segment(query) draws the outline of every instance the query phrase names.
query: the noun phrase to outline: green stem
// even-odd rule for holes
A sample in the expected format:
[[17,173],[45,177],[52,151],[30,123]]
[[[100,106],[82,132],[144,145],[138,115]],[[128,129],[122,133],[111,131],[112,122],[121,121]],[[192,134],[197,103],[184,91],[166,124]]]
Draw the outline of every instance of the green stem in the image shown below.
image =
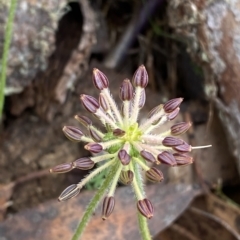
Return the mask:
[[141,166],[143,170],[147,171],[151,169],[150,168],[147,164],[142,161],[140,161],[142,160],[136,157],[133,157],[134,160]]
[[141,94],[143,90],[144,89],[140,87],[136,87],[135,92],[134,98],[133,107],[131,115],[131,124],[135,123],[138,117],[139,111],[140,110],[138,106],[140,98],[141,98]]
[[17,4],[17,0],[11,0],[11,3],[9,9],[9,13],[6,25],[5,33],[4,34],[5,38],[4,42],[2,59],[1,63],[0,82],[0,122],[2,119],[3,110],[4,104],[4,92],[6,84],[6,78],[7,64],[8,54],[10,46],[10,41],[11,43],[13,25],[15,13]]
[[[134,173],[134,176],[132,184],[132,186],[136,196],[136,200],[139,201],[137,200],[141,200],[145,198],[143,193],[142,188],[141,190],[138,182],[136,178],[136,175],[134,167],[133,167],[131,163],[130,167],[131,171],[135,172]],[[137,166],[136,167],[137,169]]]
[[118,163],[118,170],[117,170],[113,180],[111,184],[111,186],[109,190],[108,196],[114,196],[114,191],[115,193],[116,188],[119,178],[120,175],[123,167],[124,166],[120,163]]
[[105,163],[101,166],[98,167],[93,171],[86,177],[80,182],[79,181],[78,186],[80,189],[87,183],[97,175],[104,170],[108,168],[112,165],[114,164],[114,160],[110,160],[112,161],[109,161]]
[[148,224],[147,220],[148,222],[147,218],[142,215],[142,214],[138,212],[138,221],[140,233],[143,240],[150,240],[152,239],[149,229]]
[[[140,234],[143,240],[149,240],[153,239],[151,237],[150,231],[148,225],[147,219],[143,215],[138,212],[138,222],[139,226]],[[135,178],[142,195],[145,196],[143,185],[143,180],[140,171],[139,166],[138,168],[136,161],[134,164],[134,170]]]
[[101,186],[89,204],[84,214],[82,219],[77,228],[73,237],[72,236],[72,240],[79,240],[89,220],[93,213],[99,202],[102,198],[106,191],[109,187],[116,173],[118,167],[118,163],[111,168],[111,169],[109,173]]

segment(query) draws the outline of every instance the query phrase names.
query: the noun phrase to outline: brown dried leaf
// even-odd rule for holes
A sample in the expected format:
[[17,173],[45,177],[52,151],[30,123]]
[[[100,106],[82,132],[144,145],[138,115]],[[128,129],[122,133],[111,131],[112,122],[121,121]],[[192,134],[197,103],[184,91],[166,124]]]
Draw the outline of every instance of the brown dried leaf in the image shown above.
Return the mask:
[[209,212],[210,212],[224,221],[235,231],[239,234],[240,234],[240,210],[237,206],[232,203],[221,199],[212,194],[209,194],[208,193],[206,201],[207,199],[208,208]]
[[[196,240],[204,239],[205,240],[211,240],[215,239],[222,240],[235,240],[239,239],[239,235],[228,225],[228,223],[219,218],[214,215],[207,212],[194,207],[191,207],[186,211],[180,219],[176,221],[177,229],[175,225],[169,229],[159,235],[155,240],[159,239],[163,239],[163,236],[167,236],[170,240],[180,239],[179,236],[184,235],[181,239]],[[191,233],[191,235],[188,234]]]

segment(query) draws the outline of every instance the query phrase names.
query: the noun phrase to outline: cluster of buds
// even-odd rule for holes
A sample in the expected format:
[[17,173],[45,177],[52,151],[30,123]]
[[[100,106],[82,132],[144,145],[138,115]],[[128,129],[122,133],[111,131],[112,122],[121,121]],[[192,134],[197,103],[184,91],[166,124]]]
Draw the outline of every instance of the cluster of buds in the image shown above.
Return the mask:
[[177,136],[184,133],[191,127],[191,123],[187,122],[182,122],[174,125],[168,130],[159,134],[154,134],[154,130],[163,124],[174,119],[178,115],[183,98],[176,98],[157,106],[150,111],[144,123],[138,124],[138,117],[140,109],[144,106],[146,99],[145,89],[148,83],[148,75],[143,65],[138,68],[133,77],[132,82],[128,79],[125,79],[120,87],[119,96],[122,101],[121,109],[119,110],[109,91],[109,82],[106,76],[102,72],[97,69],[93,69],[93,81],[94,85],[100,92],[98,99],[84,94],[80,96],[80,100],[87,111],[91,113],[101,121],[105,128],[104,132],[96,128],[88,117],[76,115],[75,119],[83,125],[88,131],[87,135],[82,132],[78,127],[66,126],[63,129],[64,134],[71,140],[77,142],[86,142],[85,149],[94,155],[78,159],[71,163],[63,163],[49,170],[53,173],[64,173],[70,171],[75,168],[85,170],[93,168],[96,163],[101,163],[85,178],[80,183],[71,185],[64,190],[59,197],[59,201],[64,201],[76,196],[87,182],[104,170],[115,167],[116,171],[107,194],[104,199],[102,210],[102,218],[106,220],[113,211],[115,204],[114,194],[118,181],[124,184],[131,184],[136,195],[137,203],[137,208],[142,215],[149,219],[153,216],[153,206],[150,200],[146,198],[144,191],[141,191],[142,187],[138,177],[144,170],[146,178],[152,182],[161,182],[164,178],[162,172],[157,168],[152,165],[157,164],[165,164],[171,167],[191,164],[194,160],[188,154],[192,149],[201,147],[193,147]]

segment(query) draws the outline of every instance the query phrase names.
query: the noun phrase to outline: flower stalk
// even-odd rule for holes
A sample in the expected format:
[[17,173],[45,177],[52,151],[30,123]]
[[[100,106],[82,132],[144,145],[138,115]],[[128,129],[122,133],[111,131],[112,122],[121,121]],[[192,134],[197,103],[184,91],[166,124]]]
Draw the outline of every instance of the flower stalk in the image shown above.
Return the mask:
[[95,194],[94,196],[87,207],[85,212],[77,228],[73,237],[72,236],[72,240],[79,240],[82,235],[85,228],[89,220],[97,206],[103,197],[106,191],[109,187],[111,183],[117,169],[117,164],[111,168],[106,178],[99,189],[98,190]]

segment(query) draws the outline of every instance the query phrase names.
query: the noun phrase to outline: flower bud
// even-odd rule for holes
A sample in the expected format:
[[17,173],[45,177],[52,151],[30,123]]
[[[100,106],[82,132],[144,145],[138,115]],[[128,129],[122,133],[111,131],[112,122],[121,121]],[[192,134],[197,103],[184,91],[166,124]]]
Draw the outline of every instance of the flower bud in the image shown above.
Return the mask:
[[114,209],[115,203],[115,198],[112,196],[108,197],[110,196],[106,196],[104,199],[102,209],[102,219],[105,220],[110,216]]
[[94,85],[97,89],[102,90],[105,88],[108,88],[109,84],[108,77],[107,79],[106,75],[96,68],[94,68],[93,71],[93,79],[92,77],[93,83]]
[[192,124],[191,122],[185,123],[187,122],[182,122],[178,123],[172,126],[171,129],[171,134],[175,136],[185,133],[191,126]]
[[69,186],[61,193],[61,194],[58,199],[60,201],[65,201],[70,199],[78,195],[80,191],[80,190],[77,184],[73,184]]
[[124,131],[120,129],[114,129],[113,131],[113,135],[119,137],[121,137],[125,135],[125,131]]
[[83,170],[87,170],[93,168],[95,163],[88,157],[84,157],[79,159],[78,159],[75,161],[73,163],[74,168],[80,169]]
[[133,180],[134,174],[131,170],[127,170],[129,171],[123,171],[121,172],[119,180],[124,184],[126,185],[131,184]]
[[140,153],[141,156],[147,161],[153,163],[157,162],[156,161],[155,157],[151,154],[151,153],[144,150],[143,149]]
[[126,150],[123,149],[118,152],[118,157],[122,164],[124,165],[128,165],[129,164],[131,159],[129,155]]
[[122,101],[127,101],[125,100],[130,101],[132,99],[133,95],[133,87],[129,79],[125,79],[122,83],[121,87],[120,88],[119,96]]
[[146,199],[140,200],[138,201],[137,206],[138,209],[141,214],[147,218],[150,219],[153,217],[153,206],[151,202],[149,201],[151,200],[149,200],[145,198]]
[[145,88],[147,86],[148,82],[148,75],[146,70],[144,66],[143,65],[139,66],[139,67],[134,74],[133,79],[132,81],[134,86],[136,87],[140,87]]
[[178,108],[177,108],[167,115],[168,120],[170,120],[170,121],[176,118],[180,110],[179,106]]
[[52,173],[65,173],[71,171],[73,168],[73,164],[71,163],[62,163],[64,164],[60,164],[54,167],[49,170],[51,174]]
[[169,113],[173,111],[178,107],[179,107],[181,103],[183,100],[183,98],[176,98],[172,99],[166,102],[163,107],[166,113]]
[[173,147],[173,148],[175,151],[184,152],[182,153],[186,152],[190,152],[192,148],[191,145],[187,144],[189,143],[183,142],[183,144]]
[[144,88],[141,93],[141,96],[139,101],[138,106],[140,109],[145,105],[146,99],[146,93]]
[[84,135],[82,131],[78,128],[73,126],[64,126],[62,130],[66,137],[72,141],[78,142],[81,141],[81,140]]
[[106,101],[105,97],[103,93],[100,93],[99,98],[99,103],[101,107],[102,107],[105,112],[106,112],[110,110],[109,107],[109,106]]
[[173,137],[165,137],[162,142],[163,145],[168,147],[172,147],[180,145],[184,143],[185,142],[181,139]]
[[101,136],[99,135],[97,131],[96,131],[92,128],[90,126],[89,131],[90,135],[93,140],[97,142],[101,142],[102,140]]
[[86,127],[86,128],[90,126],[88,125],[92,125],[92,121],[87,117],[85,116],[75,115],[75,119],[85,127]]
[[97,111],[100,107],[99,103],[98,103],[97,99],[91,96],[82,94],[80,97],[80,101],[81,100],[83,105],[86,109],[87,110],[91,113],[96,113]]
[[172,166],[176,166],[177,164],[175,159],[173,155],[170,153],[166,151],[164,151],[158,155],[158,159],[161,163],[166,164]]
[[83,147],[85,148],[85,149],[93,153],[98,153],[102,151],[103,149],[101,145],[97,143],[89,143]]
[[161,171],[154,167],[150,168],[150,170],[146,171],[146,177],[149,181],[154,182],[160,182],[164,179],[163,174]]
[[185,154],[181,153],[174,153],[173,155],[176,160],[177,164],[177,165],[181,166],[179,165],[187,165],[193,163],[193,158]]

